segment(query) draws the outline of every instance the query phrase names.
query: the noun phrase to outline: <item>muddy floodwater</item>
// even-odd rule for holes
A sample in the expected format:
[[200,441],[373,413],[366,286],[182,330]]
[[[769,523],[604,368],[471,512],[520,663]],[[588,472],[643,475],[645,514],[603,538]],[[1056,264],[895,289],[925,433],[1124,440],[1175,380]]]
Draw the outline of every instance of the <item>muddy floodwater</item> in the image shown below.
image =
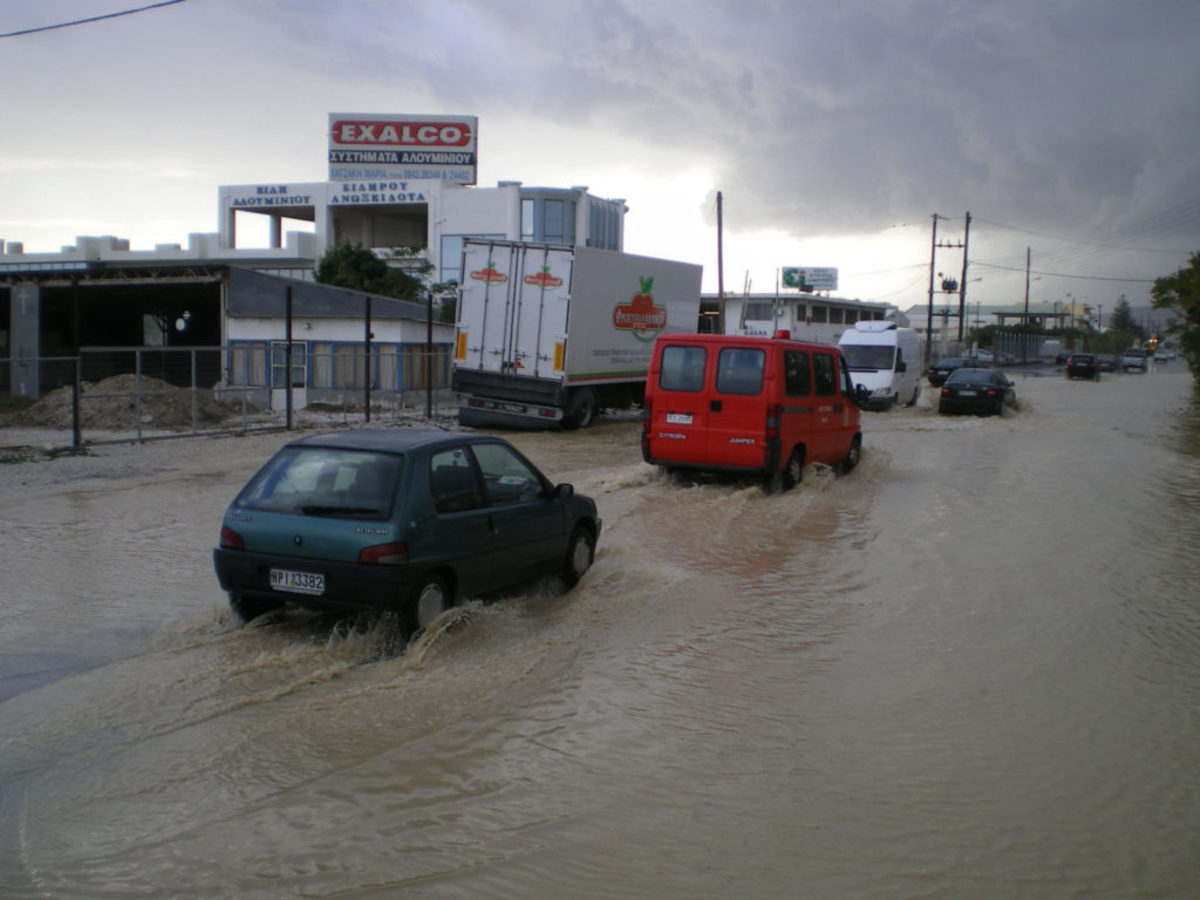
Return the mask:
[[1145,375],[1107,375],[1098,383],[1014,374],[1022,408],[1001,418],[939,417],[928,385],[918,407],[865,415],[863,462],[845,478],[810,467],[796,491],[768,497],[755,484],[668,481],[640,460],[637,419],[606,419],[584,432],[509,435],[550,475],[596,497],[605,524],[593,570],[567,595],[548,580],[494,603],[469,602],[402,653],[391,652],[385,627],[298,613],[234,627],[212,572],[211,555],[225,504],[284,436],[205,439],[97,449],[90,457],[0,464],[0,897],[438,897],[1172,898],[1200,896],[1200,424],[1190,377],[1177,362]]

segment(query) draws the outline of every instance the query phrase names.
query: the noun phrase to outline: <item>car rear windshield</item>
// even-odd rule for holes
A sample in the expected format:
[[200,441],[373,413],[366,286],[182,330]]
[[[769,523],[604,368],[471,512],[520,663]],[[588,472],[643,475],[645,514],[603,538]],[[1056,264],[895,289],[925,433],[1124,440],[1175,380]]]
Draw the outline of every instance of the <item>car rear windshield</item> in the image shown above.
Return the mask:
[[669,345],[664,347],[662,352],[659,385],[662,390],[696,392],[703,388],[706,359],[705,347],[681,345]]
[[969,384],[991,384],[998,383],[998,379],[992,370],[986,369],[967,368],[963,367],[954,370],[945,383],[954,385]]
[[368,451],[314,447],[289,447],[282,450],[257,473],[238,496],[234,504],[240,508],[282,513],[329,517],[383,519],[389,517],[402,467],[402,458],[398,455]]

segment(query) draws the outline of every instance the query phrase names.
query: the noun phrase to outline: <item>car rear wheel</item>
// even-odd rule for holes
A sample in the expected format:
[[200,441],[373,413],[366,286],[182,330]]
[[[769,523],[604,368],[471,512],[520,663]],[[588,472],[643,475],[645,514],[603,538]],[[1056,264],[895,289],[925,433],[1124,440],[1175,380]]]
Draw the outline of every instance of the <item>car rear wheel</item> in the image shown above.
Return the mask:
[[591,532],[587,527],[580,525],[575,528],[569,541],[562,571],[562,580],[568,588],[574,587],[581,579],[591,566],[594,558],[594,539]]
[[247,598],[232,590],[229,594],[229,602],[232,613],[244,624],[283,606],[282,602],[274,600],[254,599]]
[[444,580],[439,575],[430,574],[422,581],[414,599],[410,613],[409,630],[412,635],[425,630],[451,606],[451,597]]

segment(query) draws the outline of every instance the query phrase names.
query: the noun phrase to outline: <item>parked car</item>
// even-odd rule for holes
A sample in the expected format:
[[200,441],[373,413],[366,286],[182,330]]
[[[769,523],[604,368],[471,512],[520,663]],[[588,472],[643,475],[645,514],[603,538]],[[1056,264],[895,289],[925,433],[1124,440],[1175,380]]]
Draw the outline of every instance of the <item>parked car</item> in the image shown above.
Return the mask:
[[1123,352],[1120,362],[1122,369],[1127,372],[1132,371],[1138,371],[1144,373],[1147,371],[1148,364],[1146,351],[1140,348],[1131,348]]
[[1163,362],[1174,361],[1177,357],[1177,350],[1173,347],[1164,347],[1161,344],[1155,353],[1156,360]]
[[1120,367],[1120,357],[1114,354],[1096,354],[1097,363],[1101,372],[1117,372]]
[[938,409],[939,413],[948,414],[956,413],[993,414],[1002,414],[1005,406],[1015,407],[1017,403],[1015,387],[1003,372],[993,369],[975,369],[960,367],[951,373],[942,386]]
[[217,578],[235,613],[245,621],[286,604],[330,610],[392,610],[398,612],[406,634],[422,629],[459,600],[505,589],[555,571],[570,588],[589,569],[602,524],[594,501],[565,484],[555,485],[507,441],[486,435],[396,428],[355,430],[299,438],[282,447],[244,486],[226,511],[213,557]]
[[1084,353],[1074,353],[1069,358],[1065,366],[1065,374],[1068,379],[1085,378],[1092,380],[1099,380],[1101,372],[1099,361],[1095,355]]
[[945,382],[950,373],[961,367],[976,368],[981,368],[986,365],[976,358],[968,357],[954,357],[940,360],[928,369],[927,374],[929,382],[932,386],[940,386]]

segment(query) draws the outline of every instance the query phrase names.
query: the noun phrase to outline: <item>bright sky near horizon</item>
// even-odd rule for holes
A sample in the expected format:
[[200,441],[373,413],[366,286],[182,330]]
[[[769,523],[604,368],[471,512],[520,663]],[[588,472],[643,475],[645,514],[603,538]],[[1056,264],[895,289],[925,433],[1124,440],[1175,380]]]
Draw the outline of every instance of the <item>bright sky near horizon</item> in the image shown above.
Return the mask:
[[[219,185],[326,180],[329,112],[479,116],[479,185],[511,180],[552,188],[586,184],[594,194],[627,200],[626,251],[704,264],[704,290],[718,289],[716,194],[723,196],[723,287],[729,292],[774,290],[779,266],[837,267],[840,295],[910,307],[928,298],[933,213],[939,214],[938,243],[960,244],[970,211],[968,302],[1017,303],[1024,294],[1028,248],[1033,302],[1071,299],[1110,310],[1120,295],[1144,305],[1152,278],[1180,269],[1200,242],[1200,4],[1165,0],[1019,0],[975,5],[939,0],[469,0],[347,2],[334,0],[5,0],[0,11],[0,77],[6,87],[0,157],[0,240],[23,242],[27,252],[54,252],[80,235],[116,235],[142,250],[216,230]],[[960,279],[962,250],[938,248],[933,268]]]

